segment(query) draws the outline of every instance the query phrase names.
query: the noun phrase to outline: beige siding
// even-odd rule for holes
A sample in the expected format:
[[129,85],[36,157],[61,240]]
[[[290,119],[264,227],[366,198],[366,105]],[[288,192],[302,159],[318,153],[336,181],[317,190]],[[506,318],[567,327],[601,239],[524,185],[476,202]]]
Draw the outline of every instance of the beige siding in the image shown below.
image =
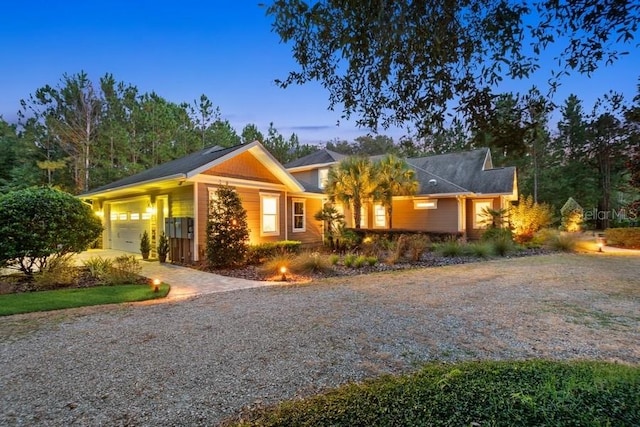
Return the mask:
[[441,198],[437,200],[437,209],[414,209],[414,200],[410,199],[398,200],[394,200],[393,207],[393,228],[439,232],[458,232],[458,201],[454,198]]
[[202,173],[206,175],[223,176],[233,178],[273,183],[281,183],[273,174],[250,153],[244,152],[231,159]]
[[476,213],[474,207],[474,200],[492,200],[492,209],[496,209],[500,208],[500,198],[478,198],[474,199],[466,199],[466,220],[467,238],[474,240],[480,239],[485,229],[474,228],[474,218]]
[[288,239],[300,241],[305,245],[309,245],[309,246],[322,243],[322,222],[314,219],[314,215],[322,209],[322,201],[319,199],[305,199],[305,232],[293,232],[293,225],[294,221],[293,216],[293,200],[302,200],[302,197],[289,197],[287,203],[287,219]]
[[186,184],[172,189],[168,192],[169,196],[169,217],[194,217],[193,194],[193,185],[189,184]]

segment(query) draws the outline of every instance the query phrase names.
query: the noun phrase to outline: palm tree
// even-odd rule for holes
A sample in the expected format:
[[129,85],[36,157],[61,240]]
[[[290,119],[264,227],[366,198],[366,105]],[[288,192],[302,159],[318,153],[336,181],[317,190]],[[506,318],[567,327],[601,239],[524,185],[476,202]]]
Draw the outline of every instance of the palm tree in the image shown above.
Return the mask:
[[419,185],[415,177],[415,171],[409,167],[406,161],[393,155],[387,155],[376,164],[376,180],[378,185],[374,196],[375,200],[379,202],[386,207],[389,220],[389,228],[392,229],[392,210],[393,212],[392,200],[394,196],[408,195],[412,195],[416,193]]
[[332,202],[338,201],[342,203],[346,206],[352,206],[355,226],[356,230],[360,228],[361,212],[361,208],[368,199],[372,198],[378,186],[375,176],[375,169],[368,158],[356,156],[351,156],[346,158],[329,170],[327,183],[325,190]]

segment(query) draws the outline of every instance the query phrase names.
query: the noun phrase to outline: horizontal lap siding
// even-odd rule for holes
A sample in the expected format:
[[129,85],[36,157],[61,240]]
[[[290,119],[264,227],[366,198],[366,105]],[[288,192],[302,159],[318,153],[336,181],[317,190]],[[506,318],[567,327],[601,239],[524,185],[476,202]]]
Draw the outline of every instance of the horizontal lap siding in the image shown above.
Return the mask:
[[195,215],[193,203],[193,185],[182,185],[182,186],[172,189],[168,192],[169,196],[169,217],[189,217],[193,218]]
[[493,204],[493,209],[497,209],[500,208],[500,198],[484,198],[480,197],[475,199],[467,199],[466,204],[466,210],[467,214],[466,221],[467,236],[469,239],[476,240],[481,238],[483,233],[484,233],[484,229],[474,229],[473,226],[474,226],[473,222],[475,214],[473,200],[492,200]]
[[315,219],[314,215],[322,209],[322,201],[319,199],[306,199],[305,206],[305,232],[293,232],[293,199],[301,200],[304,199],[295,197],[293,198],[288,198],[287,205],[287,222],[288,236],[289,240],[301,241],[305,245],[322,244],[322,222]]
[[458,232],[458,203],[456,199],[452,198],[442,198],[437,200],[437,209],[414,209],[414,200],[395,200],[393,203],[393,228],[416,230],[439,232]]

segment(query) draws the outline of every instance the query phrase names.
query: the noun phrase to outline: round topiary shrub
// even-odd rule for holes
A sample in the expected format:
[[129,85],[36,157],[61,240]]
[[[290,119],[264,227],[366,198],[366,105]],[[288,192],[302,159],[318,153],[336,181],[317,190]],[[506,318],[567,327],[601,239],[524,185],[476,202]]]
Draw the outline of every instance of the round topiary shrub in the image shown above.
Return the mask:
[[90,206],[70,194],[47,187],[31,188],[10,192],[0,197],[0,267],[9,267],[16,268],[31,276],[35,268],[42,271],[50,260],[70,253],[77,253],[86,250],[100,235],[102,231],[101,221],[93,212]]

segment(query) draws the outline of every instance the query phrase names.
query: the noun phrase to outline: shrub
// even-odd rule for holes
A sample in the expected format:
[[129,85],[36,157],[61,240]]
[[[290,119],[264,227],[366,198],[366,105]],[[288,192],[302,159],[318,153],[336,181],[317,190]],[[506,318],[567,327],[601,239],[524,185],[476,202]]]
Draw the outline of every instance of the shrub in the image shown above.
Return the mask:
[[378,258],[373,256],[368,256],[367,258],[366,256],[366,261],[369,266],[375,266],[378,262]]
[[90,275],[94,278],[101,280],[105,280],[109,275],[113,267],[113,261],[109,258],[104,258],[97,256],[99,257],[92,257],[84,261],[84,266],[88,268]]
[[571,252],[575,251],[577,245],[577,241],[575,237],[571,235],[559,234],[550,240],[549,245],[550,247],[556,250],[566,252]]
[[550,246],[554,239],[555,239],[560,235],[560,231],[550,228],[544,228],[535,233],[533,237],[529,243],[529,246],[537,247],[546,246]]
[[640,228],[610,228],[605,231],[605,236],[609,244],[633,248],[640,248]]
[[297,256],[291,261],[290,266],[291,271],[295,273],[302,274],[321,273],[325,273],[331,270],[331,267],[326,257],[317,252],[307,252]]
[[259,267],[259,271],[264,275],[268,277],[272,277],[277,275],[281,275],[281,268],[284,267],[291,272],[292,261],[293,255],[285,253],[281,253],[274,256],[270,258],[266,261]]
[[489,242],[474,242],[464,246],[464,252],[472,256],[483,258],[487,258],[491,256],[493,252],[493,245]]
[[143,259],[148,260],[151,249],[151,245],[149,235],[148,233],[145,229],[142,235],[141,234],[140,247],[140,251]]
[[333,265],[337,265],[338,262],[340,258],[339,255],[335,254],[331,254],[328,259],[330,264]]
[[114,258],[113,265],[105,281],[110,284],[123,284],[132,283],[138,281],[140,277],[139,276],[141,269],[140,263],[134,255],[124,255]]
[[499,256],[505,256],[514,250],[514,243],[510,236],[504,234],[500,237],[496,237],[490,242],[492,247],[492,252]]
[[406,245],[412,261],[416,262],[420,260],[422,256],[428,248],[430,243],[428,236],[420,234],[415,234],[406,237]]
[[348,254],[344,256],[343,262],[344,266],[348,267],[352,267],[353,266],[356,259],[356,255],[354,254]]
[[548,226],[552,223],[553,219],[552,209],[549,205],[545,204],[534,203],[532,196],[525,197],[521,196],[518,204],[511,207],[509,216],[512,228],[515,236],[515,240],[520,243],[524,243],[530,241],[538,230]]
[[208,265],[213,268],[238,266],[244,264],[248,250],[248,244],[249,232],[247,224],[247,214],[236,191],[230,187],[225,185],[218,188],[210,203],[207,226],[206,249]]
[[451,239],[451,240],[441,243],[437,244],[435,248],[436,252],[442,256],[448,257],[452,257],[459,256],[463,253],[463,249],[459,241]]
[[41,290],[52,289],[58,287],[67,286],[74,283],[78,276],[78,270],[74,264],[71,254],[67,254],[67,255],[56,257],[50,260],[47,264],[45,268],[34,275],[34,280],[37,288]]
[[482,235],[481,240],[490,242],[499,239],[507,238],[511,240],[513,239],[513,234],[511,230],[507,228],[490,228],[486,229]]
[[367,257],[363,255],[360,255],[356,257],[353,263],[353,266],[356,268],[360,268],[367,264]]
[[167,256],[169,253],[170,248],[169,245],[169,241],[165,233],[163,232],[162,232],[159,238],[157,248],[158,258],[160,263],[162,263],[166,262]]
[[247,260],[253,264],[259,264],[268,259],[284,254],[299,254],[301,250],[302,242],[286,240],[284,241],[268,242],[249,246]]
[[87,249],[100,235],[102,231],[101,222],[88,205],[71,195],[51,188],[44,187],[40,188],[31,188],[10,192],[0,197],[0,267],[6,266],[18,269],[30,276],[35,269],[44,271],[49,261],[67,254],[81,252]]

